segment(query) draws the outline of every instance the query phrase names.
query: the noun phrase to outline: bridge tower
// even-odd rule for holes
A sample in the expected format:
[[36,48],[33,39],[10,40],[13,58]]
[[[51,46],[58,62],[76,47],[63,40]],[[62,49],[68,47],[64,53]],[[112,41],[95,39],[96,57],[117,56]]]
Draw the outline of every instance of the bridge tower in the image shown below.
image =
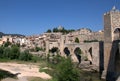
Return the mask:
[[115,64],[115,52],[116,52],[118,47],[119,47],[117,42],[117,44],[113,42],[120,40],[118,39],[120,39],[120,11],[116,9],[116,7],[114,6],[111,11],[108,12],[104,14],[104,70],[102,76],[102,78],[107,79],[107,78],[113,76],[111,75],[115,73],[115,66],[114,68]]

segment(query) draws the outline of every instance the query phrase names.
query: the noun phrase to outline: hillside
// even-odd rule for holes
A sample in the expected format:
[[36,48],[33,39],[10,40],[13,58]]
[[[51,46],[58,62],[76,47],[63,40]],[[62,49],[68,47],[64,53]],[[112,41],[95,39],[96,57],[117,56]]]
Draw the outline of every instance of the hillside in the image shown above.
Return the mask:
[[6,34],[2,32],[0,32],[0,37],[5,36],[10,36],[8,35],[15,36],[19,36],[17,37],[23,36],[24,37],[26,35],[16,34]]

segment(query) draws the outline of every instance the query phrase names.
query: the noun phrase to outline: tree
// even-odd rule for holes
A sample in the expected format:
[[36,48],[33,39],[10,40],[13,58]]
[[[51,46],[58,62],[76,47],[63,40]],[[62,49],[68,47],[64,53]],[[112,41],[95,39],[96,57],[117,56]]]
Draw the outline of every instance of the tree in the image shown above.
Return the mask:
[[57,75],[56,73],[57,76],[56,77],[58,81],[80,81],[79,72],[80,71],[76,68],[75,68],[73,63],[72,62],[70,57],[66,58],[68,59],[62,58],[61,63],[58,64],[56,69]]
[[26,50],[20,54],[19,59],[20,60],[27,61],[32,60],[32,56],[33,58],[32,54],[30,54],[28,50]]
[[11,53],[11,49],[8,47],[7,47],[4,49],[3,58],[10,58]]
[[13,45],[11,48],[11,52],[10,59],[18,59],[20,54],[20,49],[17,45]]
[[75,43],[79,43],[79,40],[76,36],[75,41]]
[[4,57],[3,56],[4,51],[4,47],[0,46],[0,58]]
[[4,47],[7,47],[12,44],[8,41],[4,43]]
[[53,28],[53,32],[58,32],[58,29],[57,28]]
[[48,28],[47,33],[51,33],[52,32],[50,28],[49,30]]

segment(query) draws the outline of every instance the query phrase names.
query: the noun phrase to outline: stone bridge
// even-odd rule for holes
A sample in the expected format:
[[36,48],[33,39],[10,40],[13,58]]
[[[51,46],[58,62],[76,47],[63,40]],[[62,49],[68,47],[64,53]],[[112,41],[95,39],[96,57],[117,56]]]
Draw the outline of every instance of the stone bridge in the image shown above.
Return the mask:
[[100,65],[103,63],[99,64],[101,63],[99,62],[103,60],[102,56],[103,58],[103,43],[101,42],[92,42],[90,43],[80,43],[66,44],[64,46],[63,53],[61,53],[65,55],[69,54],[72,58],[73,61],[75,62],[79,62],[78,57],[77,59],[76,52],[74,52],[78,49],[82,50],[81,51],[81,55],[82,57],[86,57],[88,60],[89,62],[90,60],[90,63],[98,67],[98,70],[100,66],[102,66],[104,65]]
[[[58,47],[60,50],[61,55],[66,56],[70,55],[71,56],[73,61],[76,62],[80,62],[80,60],[79,58],[83,57],[81,56],[86,56],[90,62],[92,64],[98,67],[99,67],[99,69],[102,75],[102,78],[107,80],[108,81],[116,81],[116,80],[120,75],[120,11],[118,10],[114,7],[112,7],[114,8],[110,11],[104,14],[104,43],[100,42],[83,43],[71,43],[69,44],[65,42],[66,39],[64,35],[62,37],[61,35],[60,43]],[[49,50],[49,42],[46,42],[46,47],[47,53]],[[81,52],[78,51],[82,50],[81,51]],[[104,70],[103,72],[101,71]],[[79,54],[80,53],[82,54]]]

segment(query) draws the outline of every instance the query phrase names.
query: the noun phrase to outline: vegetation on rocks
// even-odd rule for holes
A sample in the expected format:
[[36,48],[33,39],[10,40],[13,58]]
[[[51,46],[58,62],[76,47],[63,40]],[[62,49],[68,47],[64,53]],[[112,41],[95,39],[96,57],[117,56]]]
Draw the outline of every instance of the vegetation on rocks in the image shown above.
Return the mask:
[[79,40],[76,36],[75,41],[75,43],[79,43]]

